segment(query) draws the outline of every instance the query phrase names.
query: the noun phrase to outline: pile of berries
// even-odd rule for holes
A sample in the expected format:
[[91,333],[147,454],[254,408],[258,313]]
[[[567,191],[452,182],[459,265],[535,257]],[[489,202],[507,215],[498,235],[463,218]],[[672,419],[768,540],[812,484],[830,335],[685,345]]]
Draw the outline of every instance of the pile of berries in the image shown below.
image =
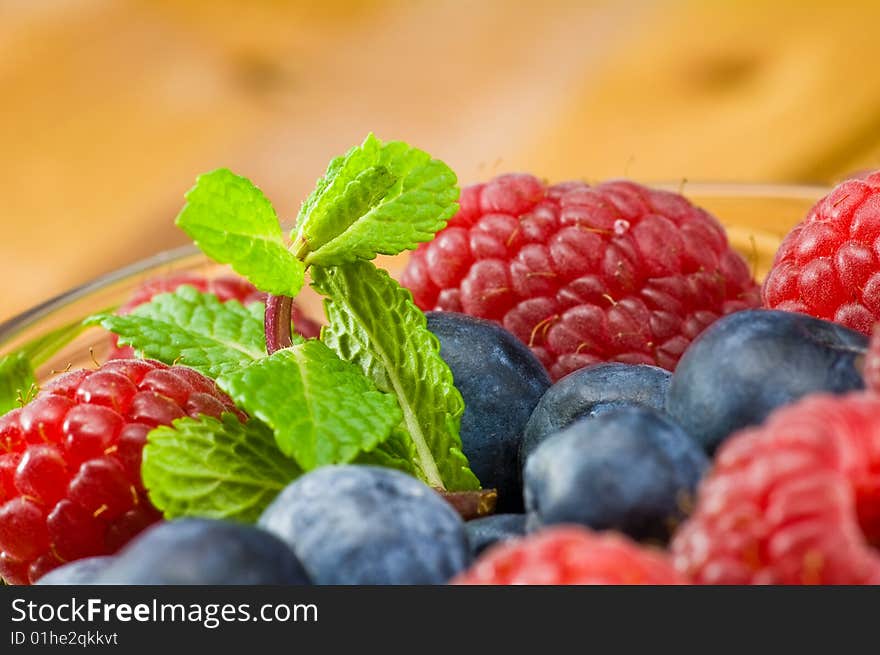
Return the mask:
[[[462,449],[483,487],[498,490],[498,514],[467,521],[420,481],[394,469],[356,464],[323,467],[301,476],[283,490],[252,527],[203,518],[161,522],[140,480],[141,453],[148,430],[180,417],[231,411],[248,420],[207,378],[189,368],[136,359],[124,348],[96,370],[67,373],[48,383],[32,401],[0,418],[0,574],[8,583],[210,584],[880,584],[880,417],[880,280],[880,172],[838,185],[785,239],[761,288],[715,218],[677,194],[652,190],[630,182],[545,184],[530,175],[505,175],[463,191],[459,211],[436,237],[414,252],[402,279],[426,317],[466,404],[461,424]],[[189,277],[160,281],[139,291],[123,312],[183,283],[244,303],[264,299],[241,280],[210,281]],[[319,326],[301,318],[293,322],[310,337]]]

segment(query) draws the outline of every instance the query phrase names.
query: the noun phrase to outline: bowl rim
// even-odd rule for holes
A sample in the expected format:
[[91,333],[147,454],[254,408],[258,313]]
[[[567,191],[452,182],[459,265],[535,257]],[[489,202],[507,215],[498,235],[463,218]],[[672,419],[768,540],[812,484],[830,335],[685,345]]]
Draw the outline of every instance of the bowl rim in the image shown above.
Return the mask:
[[107,286],[144,273],[154,268],[169,264],[200,253],[194,244],[165,250],[112,271],[95,277],[88,281],[58,294],[0,323],[0,345],[12,339],[19,333],[35,324],[61,308]]
[[[154,268],[173,263],[201,253],[194,244],[187,245],[165,250],[99,276],[49,298],[19,313],[0,323],[0,346],[14,338],[17,334],[27,329],[61,308],[107,286],[144,273]],[[685,195],[729,197],[794,199],[814,201],[830,192],[830,187],[822,185],[753,183],[696,182],[685,180],[677,182],[656,183],[644,182],[647,187],[681,193]]]

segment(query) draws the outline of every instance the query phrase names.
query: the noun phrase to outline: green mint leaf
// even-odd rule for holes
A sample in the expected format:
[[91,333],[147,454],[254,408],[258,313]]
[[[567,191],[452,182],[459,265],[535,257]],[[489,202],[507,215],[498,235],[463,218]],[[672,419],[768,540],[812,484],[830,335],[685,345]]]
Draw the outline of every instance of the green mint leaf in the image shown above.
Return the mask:
[[401,414],[394,397],[378,391],[356,366],[342,360],[329,348],[318,340],[309,340],[237,369],[231,370],[217,378],[218,386],[232,398],[238,407],[264,422],[274,430],[277,445],[283,453],[295,459],[302,469],[307,471],[323,465],[352,462],[362,451],[369,451],[388,438],[392,430],[401,420]]
[[462,453],[459,429],[464,403],[460,393],[454,386],[452,373],[439,354],[439,342],[427,328],[425,315],[414,305],[410,292],[397,284],[386,271],[378,269],[370,262],[357,262],[341,266],[312,268],[313,287],[325,297],[325,311],[330,324],[322,329],[322,340],[343,359],[358,365],[375,384],[378,389],[395,395],[403,412],[403,424],[414,446],[420,477],[429,485],[454,491],[479,489],[479,482],[469,468],[466,456]]
[[120,344],[130,345],[145,356],[170,364],[177,362],[195,369],[212,379],[225,372],[266,356],[263,316],[266,307],[261,303],[254,303],[246,307],[234,300],[222,303],[212,294],[201,293],[191,286],[183,285],[174,292],[155,296],[151,302],[138,306],[128,315],[100,314],[87,319],[87,324],[99,324],[118,335]]
[[457,211],[459,192],[456,175],[447,165],[424,152],[401,142],[383,143],[370,134],[363,143],[331,162],[326,173],[301,208],[293,238],[293,250],[309,265],[337,265],[361,259],[371,261],[378,253],[392,255],[417,247],[418,243],[430,240]]
[[0,416],[17,407],[20,399],[27,397],[36,384],[34,372],[30,361],[24,352],[18,352],[0,358]]
[[362,453],[353,461],[358,464],[382,466],[399,470],[415,477],[421,477],[416,462],[418,456],[413,442],[403,425],[398,425],[387,440],[381,443],[372,451]]
[[199,176],[195,186],[185,195],[187,202],[176,219],[177,225],[193,239],[198,247],[215,261],[229,265],[263,291],[279,295],[295,296],[303,286],[305,266],[287,249],[277,216],[271,204],[261,191],[247,179],[236,175],[227,169],[220,169]]
[[198,419],[186,418],[175,420],[171,426],[158,427],[149,433],[143,453],[142,476],[152,502],[169,519],[187,516],[234,520],[253,523],[284,487],[302,473],[295,462],[280,455],[271,429],[253,418],[244,425],[230,412],[219,420],[204,415]]

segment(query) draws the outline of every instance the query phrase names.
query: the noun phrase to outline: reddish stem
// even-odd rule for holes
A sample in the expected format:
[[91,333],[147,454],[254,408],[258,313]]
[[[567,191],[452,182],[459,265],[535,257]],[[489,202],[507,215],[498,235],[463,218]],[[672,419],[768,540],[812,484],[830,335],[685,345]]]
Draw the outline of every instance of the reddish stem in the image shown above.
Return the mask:
[[497,491],[493,489],[482,489],[484,490],[455,492],[436,490],[461,516],[465,521],[493,514],[497,503]]
[[264,318],[264,327],[268,354],[272,354],[277,351],[292,346],[291,316],[292,306],[292,297],[286,296],[269,295],[267,302]]

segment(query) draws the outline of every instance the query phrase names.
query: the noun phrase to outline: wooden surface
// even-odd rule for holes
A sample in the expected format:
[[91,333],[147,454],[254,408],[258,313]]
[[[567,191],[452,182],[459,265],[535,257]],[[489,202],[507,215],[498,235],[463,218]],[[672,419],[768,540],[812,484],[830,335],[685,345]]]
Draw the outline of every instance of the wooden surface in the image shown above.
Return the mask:
[[223,165],[252,178],[266,191],[284,218],[291,218],[329,159],[373,131],[382,138],[407,140],[448,161],[466,184],[507,170],[529,170],[549,179],[631,177],[643,180],[831,182],[855,170],[880,166],[880,76],[873,73],[880,58],[880,2],[849,3],[667,2],[364,1],[309,3],[226,0],[0,0],[0,276],[0,321],[71,286],[185,240],[171,222],[196,174]]

